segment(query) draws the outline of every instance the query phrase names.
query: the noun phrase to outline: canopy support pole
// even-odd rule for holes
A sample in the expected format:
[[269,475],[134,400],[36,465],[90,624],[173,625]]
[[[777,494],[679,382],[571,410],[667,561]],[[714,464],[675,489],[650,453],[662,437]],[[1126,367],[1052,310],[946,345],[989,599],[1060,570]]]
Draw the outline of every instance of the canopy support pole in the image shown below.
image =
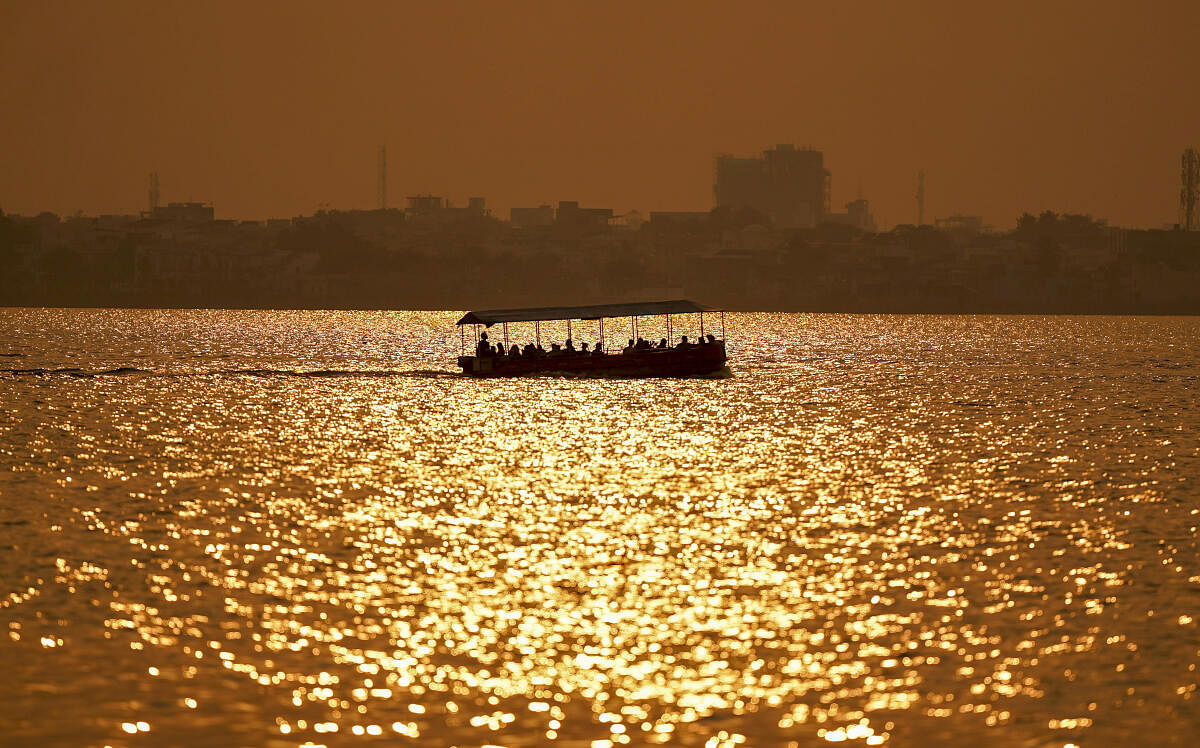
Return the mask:
[[572,324],[571,320],[567,320],[568,324],[568,341],[572,340]]
[[536,343],[539,349],[541,347],[540,338],[540,321],[535,321],[535,329]]
[[700,311],[700,336],[701,342],[703,342],[704,336],[704,313]]
[[726,337],[725,328],[725,314],[723,310],[720,312],[721,322],[721,335],[722,341],[723,343]]
[[504,343],[505,351],[506,353],[509,346],[508,324],[506,321],[503,325]]
[[631,320],[631,332],[633,340],[636,341],[637,335],[637,317],[632,315]]
[[604,327],[603,316],[599,320],[599,333],[600,345],[602,352],[604,348]]
[[672,338],[671,319],[671,315],[667,313],[666,318],[666,327],[668,347],[671,345]]
[[462,325],[459,325],[460,335],[460,356],[463,356],[465,353],[465,330]]

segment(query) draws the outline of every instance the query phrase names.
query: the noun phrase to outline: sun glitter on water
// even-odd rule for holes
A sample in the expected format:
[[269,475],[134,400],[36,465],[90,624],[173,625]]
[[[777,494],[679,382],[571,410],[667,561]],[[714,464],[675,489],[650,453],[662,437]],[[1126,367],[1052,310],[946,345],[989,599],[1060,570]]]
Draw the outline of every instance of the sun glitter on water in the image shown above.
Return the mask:
[[[12,677],[0,690],[14,740],[97,744],[146,736],[169,745],[285,740],[292,744],[397,739],[423,744],[905,744],[925,739],[1126,743],[1151,726],[1166,738],[1193,733],[1198,589],[1197,424],[1190,388],[1200,336],[1194,320],[892,318],[754,315],[730,325],[738,376],[724,381],[467,381],[450,375],[453,315],[146,312],[155,353],[137,360],[144,374],[85,378],[7,374],[0,384],[15,409],[0,414],[3,578],[0,652]],[[130,362],[129,335],[102,312],[6,312],[7,348],[61,341],[21,366],[76,364],[91,372]],[[294,376],[312,370],[360,375]]]

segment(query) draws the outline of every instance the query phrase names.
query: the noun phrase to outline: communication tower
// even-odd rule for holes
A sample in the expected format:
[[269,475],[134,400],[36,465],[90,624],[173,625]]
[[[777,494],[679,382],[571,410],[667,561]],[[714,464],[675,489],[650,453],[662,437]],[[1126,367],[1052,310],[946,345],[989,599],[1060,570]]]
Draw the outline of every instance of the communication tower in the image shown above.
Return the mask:
[[160,194],[159,183],[159,178],[157,172],[152,172],[149,174],[148,187],[148,211],[152,213],[158,207]]
[[378,165],[378,206],[379,210],[386,210],[387,206],[387,169],[386,146],[380,146],[379,150]]
[[1180,218],[1181,228],[1186,231],[1200,230],[1200,215],[1197,215],[1197,205],[1200,200],[1200,156],[1194,148],[1188,148],[1183,152],[1181,164]]
[[917,222],[918,226],[924,225],[925,203],[925,172],[922,168],[918,173],[918,180],[916,196],[918,213]]

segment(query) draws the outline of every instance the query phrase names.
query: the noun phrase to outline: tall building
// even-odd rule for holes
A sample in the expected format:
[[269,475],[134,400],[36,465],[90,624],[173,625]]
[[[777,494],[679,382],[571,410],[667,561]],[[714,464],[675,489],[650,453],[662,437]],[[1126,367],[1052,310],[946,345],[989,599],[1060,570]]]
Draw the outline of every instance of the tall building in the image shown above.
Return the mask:
[[824,168],[822,152],[809,148],[799,148],[790,144],[782,144],[765,151],[760,158],[745,158],[723,155],[717,156],[714,195],[717,207],[749,207],[763,212],[780,228],[810,227],[822,223],[830,212],[829,201],[830,172]]

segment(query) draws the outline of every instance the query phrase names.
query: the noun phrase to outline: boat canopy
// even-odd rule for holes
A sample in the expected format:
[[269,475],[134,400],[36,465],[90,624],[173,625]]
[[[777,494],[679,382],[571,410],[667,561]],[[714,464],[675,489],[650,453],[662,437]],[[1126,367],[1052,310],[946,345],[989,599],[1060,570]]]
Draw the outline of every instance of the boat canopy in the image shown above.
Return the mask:
[[481,324],[489,327],[498,323],[575,319],[592,320],[608,318],[710,312],[718,309],[701,305],[689,300],[663,301],[599,305],[485,310],[468,312],[458,321],[457,325]]

